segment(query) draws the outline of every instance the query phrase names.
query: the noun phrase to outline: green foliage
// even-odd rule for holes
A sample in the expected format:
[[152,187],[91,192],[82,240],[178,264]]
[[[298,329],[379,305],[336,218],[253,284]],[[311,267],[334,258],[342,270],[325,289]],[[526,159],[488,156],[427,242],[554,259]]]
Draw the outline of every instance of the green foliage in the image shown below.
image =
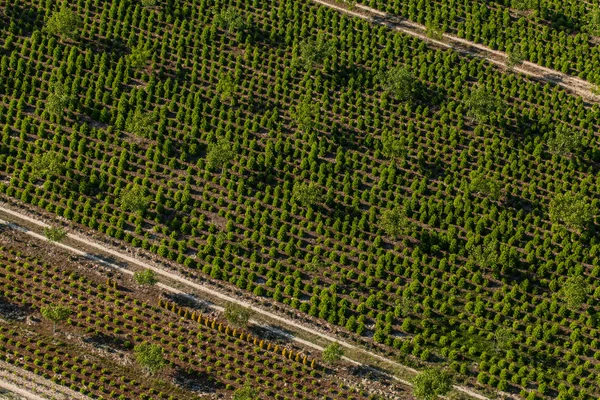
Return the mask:
[[473,171],[470,175],[471,181],[469,186],[470,190],[476,193],[488,196],[492,199],[497,200],[500,196],[500,185],[496,179],[489,177],[487,177],[477,171]]
[[340,361],[344,355],[344,351],[341,345],[337,342],[333,342],[325,347],[322,354],[322,358],[324,362],[330,364],[334,364]]
[[384,90],[399,101],[408,102],[413,101],[418,94],[417,80],[407,67],[396,66],[381,75],[380,78],[381,84]]
[[593,36],[600,36],[600,8],[597,6],[592,6],[592,10],[586,14],[586,20],[584,28],[584,31]]
[[160,346],[144,342],[140,344],[135,346],[134,349],[135,356],[137,361],[147,373],[151,374],[155,374],[159,371],[166,366],[166,361],[163,354],[163,350]]
[[237,9],[233,7],[229,7],[218,12],[215,16],[214,21],[215,25],[225,30],[231,34],[235,34],[246,29],[246,23],[242,15]]
[[227,303],[225,310],[225,317],[230,324],[237,327],[246,327],[248,324],[253,311],[236,303]]
[[501,327],[495,331],[494,336],[495,346],[496,350],[509,350],[515,338],[515,337],[510,329]]
[[586,300],[588,296],[589,292],[589,286],[585,280],[583,276],[574,276],[568,278],[564,283],[561,289],[561,298],[565,301],[569,308],[574,309],[579,309]]
[[316,204],[322,200],[322,195],[320,190],[318,186],[313,183],[298,182],[294,184],[292,192],[292,200],[304,206],[312,206]]
[[41,308],[40,311],[42,316],[46,319],[52,321],[53,325],[53,333],[57,332],[56,331],[56,324],[65,320],[68,319],[71,314],[71,310],[67,307],[60,305],[53,304]]
[[46,109],[48,113],[52,116],[59,118],[63,116],[66,108],[68,108],[71,102],[72,97],[67,91],[65,87],[62,83],[56,82],[49,91],[46,103]]
[[291,114],[292,118],[296,123],[299,129],[305,132],[310,133],[316,126],[316,122],[320,111],[320,107],[318,103],[308,96],[306,96],[303,101],[297,104],[292,110]]
[[209,145],[207,156],[206,158],[207,162],[207,167],[209,170],[220,169],[224,168],[234,157],[234,153],[229,142],[223,139],[222,139],[217,142]]
[[133,277],[136,283],[140,285],[152,286],[156,284],[158,280],[154,271],[150,269],[146,269],[139,271],[135,271]]
[[413,395],[419,400],[435,400],[440,396],[444,396],[448,394],[452,388],[452,376],[447,371],[436,368],[431,368],[423,371],[416,376],[413,381]]
[[585,196],[579,193],[568,192],[563,194],[556,194],[549,204],[549,211],[550,221],[554,224],[564,224],[566,227],[577,230],[583,230],[593,221],[594,213],[590,200]]
[[483,245],[473,247],[469,249],[470,259],[477,265],[483,268],[494,268],[499,259],[498,248],[498,241],[494,239]]
[[155,116],[151,113],[144,113],[137,109],[132,116],[128,120],[126,124],[126,130],[137,136],[141,137],[146,138],[150,137],[153,127],[155,120]]
[[467,116],[473,120],[482,123],[489,121],[490,115],[500,110],[501,105],[498,99],[488,90],[483,86],[477,86],[471,93],[466,103],[468,109]]
[[50,241],[59,242],[63,240],[67,235],[67,234],[64,228],[60,227],[44,227],[44,236]]
[[151,57],[152,53],[150,49],[144,48],[143,46],[139,46],[132,49],[130,53],[127,58],[130,65],[133,69],[139,69],[146,66],[147,63]]
[[244,386],[242,388],[238,389],[233,393],[232,400],[255,400],[257,399],[259,394],[258,393],[256,389],[254,388],[250,382],[246,382]]
[[506,63],[507,67],[511,70],[515,67],[521,65],[524,61],[526,57],[525,53],[522,50],[520,46],[515,46],[511,51],[507,52],[508,57]]
[[430,21],[425,23],[425,32],[427,36],[428,37],[434,40],[441,41],[443,38],[443,30],[436,24]]
[[408,220],[405,211],[400,207],[395,207],[395,208],[384,210],[381,215],[380,224],[381,228],[386,232],[386,234],[392,237],[397,237],[405,233],[405,231],[408,225]]
[[387,157],[394,159],[400,159],[406,157],[408,152],[406,146],[406,142],[403,137],[399,138],[394,135],[388,131],[383,131],[381,140],[382,146],[382,153]]
[[316,40],[305,40],[299,44],[299,56],[296,61],[296,63],[309,70],[313,68],[317,68],[321,66],[326,58],[331,57],[335,51],[334,43],[331,41],[326,39],[323,35],[319,35]]
[[227,101],[233,98],[236,90],[236,86],[233,79],[230,74],[225,74],[220,76],[216,88],[218,94],[219,94],[221,101]]
[[64,158],[58,153],[51,151],[42,154],[36,155],[31,162],[32,174],[32,178],[36,179],[45,178],[49,178],[55,176],[61,176],[65,169]]
[[150,203],[150,198],[145,195],[145,188],[139,185],[135,185],[127,189],[125,189],[121,192],[120,201],[121,208],[126,211],[129,211],[137,213],[141,215],[145,212],[147,208]]
[[582,144],[582,135],[580,131],[571,128],[566,125],[559,125],[556,129],[553,136],[548,141],[548,146],[551,152],[562,155],[572,154],[580,149]]
[[52,34],[73,39],[78,35],[78,32],[82,25],[81,18],[69,8],[65,6],[52,14],[46,23],[44,30]]

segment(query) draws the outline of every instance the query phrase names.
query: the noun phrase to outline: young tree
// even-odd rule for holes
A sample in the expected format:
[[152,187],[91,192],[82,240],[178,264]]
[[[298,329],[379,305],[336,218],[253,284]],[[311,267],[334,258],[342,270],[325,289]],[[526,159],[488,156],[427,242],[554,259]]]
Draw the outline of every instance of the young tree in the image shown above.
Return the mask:
[[136,110],[132,116],[128,120],[126,124],[126,130],[137,136],[145,138],[149,138],[152,131],[152,127],[155,121],[155,116],[151,113],[144,113],[140,110]]
[[60,322],[65,321],[71,314],[71,310],[65,306],[53,304],[45,307],[42,307],[40,311],[43,317],[53,322],[53,334],[56,333],[56,324]]
[[525,59],[525,55],[520,46],[515,46],[512,50],[508,52],[507,57],[506,65],[509,70],[513,70],[516,66],[523,64],[523,63]]
[[251,383],[250,382],[246,382],[244,386],[242,388],[238,389],[233,393],[232,400],[256,400],[258,397],[258,392],[253,388]]
[[217,142],[209,145],[208,151],[206,159],[207,163],[208,170],[221,169],[229,163],[233,159],[234,155],[233,151],[231,147],[230,143],[223,139],[222,139]]
[[425,30],[426,36],[434,40],[435,40],[439,41],[443,39],[443,31],[439,26],[432,22],[426,22],[425,26]]
[[152,375],[156,374],[156,373],[166,366],[166,361],[163,354],[163,350],[160,346],[144,342],[134,347],[134,351],[137,362],[143,367],[146,372]]
[[64,228],[60,227],[44,227],[44,236],[50,241],[59,242],[63,240],[67,235],[67,234]]
[[70,9],[67,7],[62,7],[60,10],[53,13],[48,20],[45,27],[46,31],[52,34],[73,39],[77,36],[78,32],[82,25],[81,18]]
[[135,185],[129,189],[125,189],[121,192],[120,201],[120,205],[125,211],[129,211],[137,213],[141,215],[145,212],[150,202],[150,198],[145,195],[145,188],[139,185]]
[[214,21],[215,25],[225,30],[230,34],[235,34],[246,29],[246,23],[243,17],[237,9],[233,7],[229,7],[218,12],[215,16]]
[[576,309],[580,308],[585,301],[587,297],[589,292],[589,287],[583,276],[574,276],[568,278],[565,282],[562,287],[561,292],[562,297],[567,304],[569,308]]
[[333,342],[325,347],[323,351],[322,356],[323,361],[329,364],[334,364],[340,361],[344,355],[344,351],[341,345],[337,342]]
[[392,237],[398,237],[404,233],[408,225],[408,220],[405,211],[400,207],[398,206],[384,211],[382,212],[380,224],[382,228],[386,233],[388,235]]
[[560,124],[556,129],[554,136],[548,140],[548,146],[551,152],[562,155],[572,154],[581,148],[582,142],[582,135],[580,131],[572,129],[565,125]]
[[252,312],[251,310],[238,304],[234,303],[228,303],[225,308],[225,317],[230,324],[236,327],[245,327],[248,325]]
[[62,83],[56,82],[49,91],[47,99],[45,108],[48,113],[52,116],[59,118],[63,116],[66,108],[68,107],[73,97],[69,95],[65,87]]
[[308,184],[304,182],[296,182],[292,190],[292,200],[301,205],[306,206],[311,206],[316,204],[322,200],[322,195],[320,189],[312,182]]
[[500,108],[500,103],[494,95],[483,86],[479,86],[473,90],[466,103],[468,109],[467,116],[471,118],[472,121],[476,121],[480,123],[484,123],[488,121],[491,114],[498,111]]
[[417,81],[409,69],[405,67],[398,66],[392,68],[380,76],[380,79],[383,89],[398,100],[404,102],[409,102],[415,99],[418,93]]
[[153,270],[149,269],[145,269],[141,271],[135,271],[133,276],[136,283],[140,285],[152,286],[155,285],[158,281],[156,274]]
[[452,378],[450,374],[444,370],[436,368],[431,368],[423,371],[416,376],[413,381],[413,395],[419,400],[435,400],[440,396],[444,396],[448,394],[452,388]]
[[583,195],[578,193],[569,192],[562,194],[558,194],[551,200],[549,210],[550,221],[554,224],[563,224],[569,228],[574,229],[579,231],[584,229],[593,221],[594,213],[589,199]]
[[36,179],[43,178],[47,178],[51,176],[59,176],[64,172],[65,165],[63,157],[59,153],[52,151],[41,154],[35,155],[31,162],[32,174],[32,178]]

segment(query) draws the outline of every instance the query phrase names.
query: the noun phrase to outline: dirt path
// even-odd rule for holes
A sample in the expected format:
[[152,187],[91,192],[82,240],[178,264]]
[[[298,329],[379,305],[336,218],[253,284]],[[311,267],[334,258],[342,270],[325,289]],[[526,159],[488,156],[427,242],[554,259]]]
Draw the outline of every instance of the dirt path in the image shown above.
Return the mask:
[[[390,28],[421,39],[440,47],[453,49],[459,52],[486,59],[490,62],[504,68],[508,68],[507,63],[508,57],[506,53],[494,50],[488,47],[448,34],[443,34],[439,41],[426,35],[426,27],[403,18],[387,14],[376,9],[358,4],[351,7],[339,3],[333,0],[311,0],[314,2],[331,8],[352,16],[358,17]],[[600,102],[600,96],[594,93],[595,86],[585,80],[526,61],[519,65],[512,68],[513,70],[541,81],[550,82],[584,98],[587,102]]]
[[[240,299],[232,297],[210,288],[199,284],[172,273],[145,261],[141,261],[133,257],[100,244],[77,234],[70,233],[66,236],[73,241],[81,244],[88,248],[94,248],[117,259],[123,260],[140,268],[153,270],[158,276],[181,284],[196,291],[221,300],[225,302],[236,303],[251,310],[270,321],[275,321],[291,331],[302,332],[323,339],[327,342],[337,342],[344,347],[352,350],[355,354],[364,356],[368,359],[376,359],[396,370],[401,370],[404,376],[411,376],[419,372],[380,355],[343,341],[338,338],[311,328],[263,309]],[[4,224],[21,231],[40,240],[46,240],[45,236],[16,224],[21,223],[40,228],[49,227],[48,224],[0,204],[0,212],[10,216],[15,223],[0,219],[0,224]],[[132,275],[132,271],[121,265],[109,262],[78,248],[63,243],[51,242],[57,246],[74,253],[117,269],[121,272]],[[324,346],[319,346],[311,341],[302,339],[278,329],[267,326],[265,327],[275,333],[282,334],[294,341],[321,351]],[[488,400],[490,399],[463,386],[454,385],[454,389],[480,400]],[[176,293],[187,294],[183,291],[163,283],[157,283],[160,288]],[[396,380],[406,385],[413,386],[408,380],[393,376]],[[364,364],[354,359],[345,356],[344,359],[356,365]],[[254,320],[252,322],[264,326],[262,322]],[[215,309],[222,311],[222,306]]]
[[31,400],[91,400],[90,398],[67,387],[58,385],[51,381],[28,371],[23,370],[3,361],[0,361],[0,387],[19,396],[15,398]]

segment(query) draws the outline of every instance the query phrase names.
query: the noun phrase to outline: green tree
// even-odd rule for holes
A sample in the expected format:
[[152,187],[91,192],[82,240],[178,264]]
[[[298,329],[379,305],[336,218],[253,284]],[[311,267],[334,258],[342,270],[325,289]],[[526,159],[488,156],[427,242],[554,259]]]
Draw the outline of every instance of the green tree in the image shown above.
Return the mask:
[[468,249],[469,251],[470,258],[474,263],[482,268],[494,268],[499,258],[498,245],[498,241],[495,239],[488,242],[488,243],[477,246],[473,246]]
[[586,23],[582,30],[593,36],[600,36],[600,8],[597,6],[592,6],[592,10],[587,13]]
[[67,307],[60,305],[53,304],[45,307],[42,307],[40,311],[42,316],[46,319],[52,321],[53,325],[53,335],[56,331],[56,324],[60,322],[65,321],[71,314],[71,310]]
[[152,54],[151,50],[144,47],[140,45],[139,47],[133,48],[127,58],[131,67],[134,69],[139,69],[146,66]]
[[507,58],[506,65],[509,70],[515,69],[513,68],[520,65],[524,62],[525,58],[525,55],[520,46],[514,46],[512,50],[507,53]]
[[306,69],[309,70],[313,68],[317,68],[321,66],[326,58],[331,56],[335,50],[333,42],[325,39],[323,35],[319,35],[316,40],[306,40],[300,43],[299,48],[299,56],[295,61],[295,63],[300,65]]
[[304,182],[296,182],[292,190],[292,200],[301,205],[306,206],[311,206],[316,204],[322,200],[322,195],[319,187],[312,182],[308,184]]
[[496,179],[489,177],[487,177],[477,171],[473,171],[470,175],[471,181],[469,186],[471,191],[475,193],[482,194],[488,196],[493,199],[498,199],[500,195],[500,185]]
[[574,276],[568,278],[563,285],[561,289],[561,293],[562,297],[567,304],[569,308],[574,309],[578,309],[585,301],[587,297],[589,292],[589,287],[583,276]]
[[254,388],[250,382],[246,382],[244,386],[242,388],[238,389],[233,393],[232,400],[256,400],[258,397],[258,393],[256,389]]
[[141,215],[145,212],[150,202],[150,198],[145,195],[145,188],[138,185],[134,185],[128,189],[124,189],[121,193],[120,198],[120,204],[123,210],[137,213]]
[[228,74],[224,74],[220,76],[216,88],[218,94],[222,102],[232,99],[234,95],[236,90],[236,86],[233,79],[229,73]]
[[501,327],[495,331],[494,335],[494,339],[495,347],[496,351],[502,350],[506,350],[510,348],[514,340],[514,335],[510,329]]
[[222,169],[233,159],[234,155],[233,151],[231,147],[230,143],[223,139],[222,139],[217,142],[210,144],[208,150],[206,159],[207,163],[208,170],[218,169]]
[[140,110],[136,110],[132,116],[128,120],[126,124],[126,130],[137,136],[141,137],[146,138],[150,137],[152,130],[153,125],[155,121],[155,116],[151,113],[144,113]]
[[398,206],[391,209],[388,209],[382,212],[381,216],[380,225],[382,229],[386,232],[386,234],[392,237],[397,237],[401,235],[405,232],[408,225],[408,219],[405,212],[401,207]]
[[569,192],[562,194],[556,194],[550,203],[549,212],[550,221],[554,224],[564,224],[566,227],[577,230],[582,230],[592,222],[594,217],[594,213],[589,199],[583,195],[578,193]]
[[225,30],[230,34],[235,34],[246,29],[246,23],[242,15],[235,7],[229,7],[218,12],[215,16],[214,21],[215,25]]
[[52,116],[59,118],[63,116],[66,108],[68,108],[72,98],[67,91],[65,87],[62,83],[56,82],[49,91],[45,107],[46,111]]
[[492,113],[499,111],[501,105],[497,98],[483,86],[479,86],[473,90],[465,104],[468,108],[467,115],[472,121],[476,121],[480,123],[484,123],[488,121]]
[[323,351],[322,356],[323,361],[329,364],[334,364],[340,361],[344,355],[344,351],[341,345],[337,342],[333,342],[326,346]]
[[230,324],[237,327],[245,327],[248,325],[252,312],[251,310],[238,304],[234,303],[228,303],[225,308],[225,317]]
[[52,14],[46,23],[45,30],[52,34],[73,39],[77,36],[82,24],[81,18],[69,8],[65,6]]
[[44,227],[44,236],[50,241],[59,242],[63,240],[67,235],[67,234],[64,228],[60,227]]
[[393,134],[386,130],[384,130],[382,134],[381,142],[382,146],[382,153],[387,157],[393,159],[400,159],[406,157],[408,152],[406,146],[406,142],[404,137],[400,138],[395,137]]
[[318,117],[320,110],[320,105],[316,102],[309,96],[307,96],[293,108],[290,114],[292,118],[297,125],[300,130],[307,133],[311,132],[313,128],[315,128]]
[[155,285],[158,281],[156,274],[153,270],[149,269],[145,269],[141,271],[135,271],[133,276],[136,283],[140,285],[144,285],[151,286]]
[[380,78],[381,84],[384,90],[399,101],[409,102],[415,99],[418,93],[418,88],[416,79],[409,69],[405,67],[398,66],[390,69],[381,75]]
[[61,176],[65,168],[64,158],[59,153],[52,151],[41,154],[35,155],[31,162],[32,174],[31,174],[33,179],[46,178],[53,176]]
[[437,368],[431,368],[423,371],[416,376],[413,381],[413,395],[419,400],[435,400],[440,396],[444,396],[448,394],[452,388],[452,378],[450,374],[444,370]]
[[155,374],[159,371],[166,366],[166,361],[163,354],[163,350],[160,346],[144,342],[134,347],[134,351],[137,362],[142,366],[147,373],[151,374]]
[[572,154],[581,148],[582,142],[582,135],[580,131],[571,128],[566,125],[561,124],[556,129],[553,136],[548,140],[548,146],[551,152],[562,155]]

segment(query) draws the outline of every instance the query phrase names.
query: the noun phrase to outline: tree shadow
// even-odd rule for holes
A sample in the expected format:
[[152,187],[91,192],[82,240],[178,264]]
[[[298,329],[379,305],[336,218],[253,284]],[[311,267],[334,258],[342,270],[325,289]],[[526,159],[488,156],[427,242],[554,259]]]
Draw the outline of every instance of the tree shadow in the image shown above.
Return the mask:
[[204,300],[199,299],[190,294],[182,293],[167,293],[162,296],[170,301],[175,303],[181,307],[186,307],[194,310],[198,310],[202,312],[207,313],[213,311],[214,304],[210,301]]
[[526,214],[530,214],[538,206],[529,199],[522,197],[512,193],[506,193],[504,200],[504,205],[510,208],[514,209],[518,211],[523,210]]
[[220,382],[215,380],[213,377],[202,372],[189,368],[185,369],[181,368],[177,368],[173,375],[173,378],[177,386],[185,390],[200,394],[209,394],[214,393],[225,388],[225,385]]
[[27,305],[21,305],[14,303],[4,296],[0,294],[0,317],[5,320],[10,321],[21,321],[25,319],[32,312],[31,308]]
[[96,53],[107,53],[117,58],[118,58],[130,53],[130,49],[127,45],[127,43],[123,38],[117,37],[94,37],[96,38],[88,39],[82,38],[80,42],[81,46]]
[[563,12],[545,7],[544,7],[542,11],[541,15],[543,19],[548,21],[552,29],[563,31],[570,34],[579,31],[582,27],[582,23],[580,20],[567,15]]
[[128,350],[132,348],[131,342],[119,337],[111,336],[101,332],[97,332],[92,335],[84,338],[83,341],[96,347],[101,348],[105,350],[110,352],[114,352],[114,349],[123,351]]
[[258,337],[263,338],[272,342],[283,344],[290,343],[293,339],[294,336],[292,332],[281,327],[272,325],[253,325],[249,328],[251,333]]

